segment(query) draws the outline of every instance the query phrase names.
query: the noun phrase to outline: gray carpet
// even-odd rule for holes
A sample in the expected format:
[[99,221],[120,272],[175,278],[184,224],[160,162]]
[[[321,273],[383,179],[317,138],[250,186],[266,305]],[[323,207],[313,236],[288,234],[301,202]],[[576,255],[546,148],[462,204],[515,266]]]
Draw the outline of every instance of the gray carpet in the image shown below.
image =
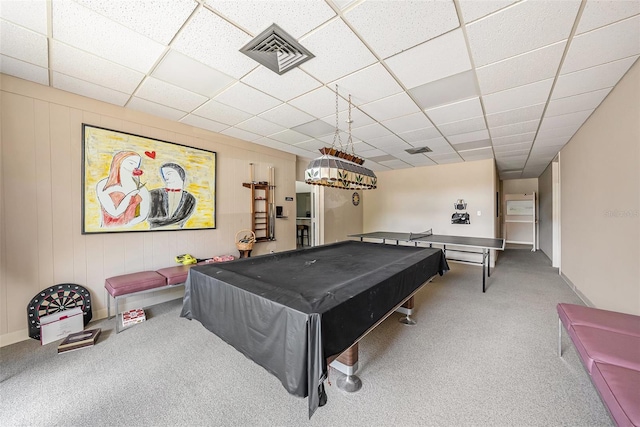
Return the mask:
[[488,282],[487,294],[482,294],[480,267],[451,263],[452,271],[428,285],[417,294],[415,319],[419,323],[411,328],[397,322],[400,314],[394,314],[360,342],[360,375],[364,387],[354,395],[342,392],[334,385],[339,373],[331,370],[327,389],[328,403],[307,420],[307,401],[288,394],[277,379],[203,328],[198,322],[179,318],[180,299],[147,308],[148,320],[115,336],[113,321],[101,320],[90,325],[104,330],[96,347],[57,355],[57,342],[42,347],[32,339],[0,349],[0,425],[5,426],[105,426],[128,425],[155,426],[328,426],[339,425],[372,426],[613,426],[568,337],[564,337],[564,358],[557,357],[557,320],[555,305],[559,302],[581,303],[542,253],[510,249],[502,255]]

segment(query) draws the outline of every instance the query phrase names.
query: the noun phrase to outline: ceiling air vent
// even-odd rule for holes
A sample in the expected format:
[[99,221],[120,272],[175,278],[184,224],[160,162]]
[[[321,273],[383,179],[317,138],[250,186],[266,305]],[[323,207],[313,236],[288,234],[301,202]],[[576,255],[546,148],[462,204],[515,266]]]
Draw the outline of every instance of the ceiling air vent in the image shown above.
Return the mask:
[[426,147],[423,147],[407,149],[405,151],[410,154],[416,154],[432,152],[432,150],[428,147],[424,146]]
[[292,36],[287,33],[277,25],[273,24],[239,50],[241,52],[273,71],[281,75],[293,68],[298,66],[315,56],[296,41]]

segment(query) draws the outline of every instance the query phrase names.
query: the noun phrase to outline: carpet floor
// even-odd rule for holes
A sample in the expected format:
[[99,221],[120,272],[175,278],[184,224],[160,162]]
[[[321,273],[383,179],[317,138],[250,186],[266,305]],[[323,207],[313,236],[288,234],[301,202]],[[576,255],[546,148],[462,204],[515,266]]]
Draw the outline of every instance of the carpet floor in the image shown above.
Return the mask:
[[115,335],[114,320],[93,321],[89,327],[102,327],[102,335],[94,347],[57,355],[57,342],[42,347],[34,339],[0,348],[0,426],[110,426],[129,425],[152,426],[397,426],[609,426],[613,425],[567,335],[563,338],[564,358],[557,356],[558,321],[555,307],[558,302],[581,303],[541,252],[513,249],[502,253],[487,283],[487,293],[481,293],[481,267],[450,262],[451,271],[424,287],[416,296],[415,327],[399,323],[400,314],[393,314],[360,342],[359,375],[364,385],[358,393],[340,392],[334,383],[340,374],[331,369],[326,389],[329,401],[309,421],[306,400],[289,395],[277,379],[202,327],[201,323],[180,318],[181,299],[146,308],[147,321]]

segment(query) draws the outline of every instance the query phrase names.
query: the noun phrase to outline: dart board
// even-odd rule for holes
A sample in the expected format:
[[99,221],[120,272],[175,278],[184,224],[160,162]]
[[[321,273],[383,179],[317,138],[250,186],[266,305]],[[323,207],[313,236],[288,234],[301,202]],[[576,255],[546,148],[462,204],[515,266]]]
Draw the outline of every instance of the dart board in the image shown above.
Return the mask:
[[75,284],[59,284],[40,291],[30,302],[27,307],[29,337],[40,340],[40,317],[77,307],[82,308],[85,327],[90,321],[92,317],[90,294],[88,290],[82,286]]

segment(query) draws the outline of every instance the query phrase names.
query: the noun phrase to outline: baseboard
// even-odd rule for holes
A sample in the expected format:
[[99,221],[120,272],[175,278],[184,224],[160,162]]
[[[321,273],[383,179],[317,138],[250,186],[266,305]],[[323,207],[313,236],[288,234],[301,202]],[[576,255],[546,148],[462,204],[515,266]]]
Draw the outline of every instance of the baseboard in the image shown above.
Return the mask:
[[575,294],[582,300],[585,305],[589,307],[596,308],[594,304],[590,301],[564,273],[560,272],[560,276]]

